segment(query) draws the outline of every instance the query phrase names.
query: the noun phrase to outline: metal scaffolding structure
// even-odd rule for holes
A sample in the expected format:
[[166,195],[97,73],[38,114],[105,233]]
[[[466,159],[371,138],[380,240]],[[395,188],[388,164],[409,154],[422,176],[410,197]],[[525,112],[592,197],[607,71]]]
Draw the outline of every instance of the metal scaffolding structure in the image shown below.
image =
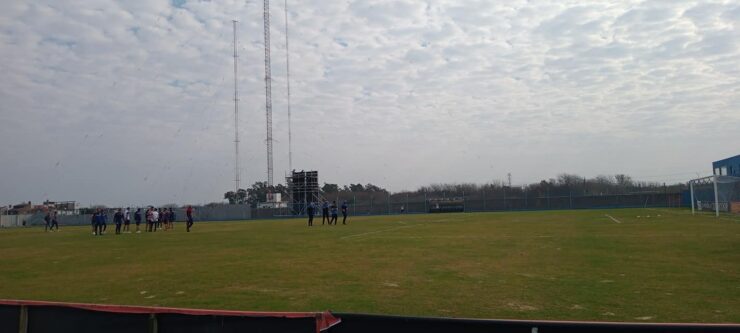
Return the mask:
[[289,197],[292,213],[294,215],[302,215],[306,213],[306,209],[311,202],[318,203],[321,199],[318,176],[318,171],[292,171],[290,176],[286,177],[286,182],[288,186]]

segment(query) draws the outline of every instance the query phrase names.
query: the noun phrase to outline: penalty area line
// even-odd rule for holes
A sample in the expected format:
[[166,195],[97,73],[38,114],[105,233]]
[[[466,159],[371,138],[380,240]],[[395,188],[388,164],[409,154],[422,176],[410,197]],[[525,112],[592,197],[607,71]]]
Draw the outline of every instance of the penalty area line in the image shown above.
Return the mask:
[[619,220],[611,216],[611,215],[606,214],[604,215],[613,221],[617,223],[621,223],[619,224],[623,223]]

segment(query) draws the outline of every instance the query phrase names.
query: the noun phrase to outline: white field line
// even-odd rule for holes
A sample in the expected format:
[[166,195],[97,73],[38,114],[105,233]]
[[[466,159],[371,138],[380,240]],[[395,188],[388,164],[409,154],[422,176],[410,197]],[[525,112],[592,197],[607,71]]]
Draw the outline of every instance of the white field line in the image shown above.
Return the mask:
[[422,224],[418,224],[416,225],[409,225],[396,227],[375,231],[356,234],[340,237],[340,239],[346,239],[354,237],[358,237],[368,235],[386,232],[388,231],[392,231],[405,228],[409,228],[421,225],[424,225]]
[[719,219],[731,221],[736,222],[740,222],[740,220],[739,219],[735,219],[722,216],[718,217],[715,216],[713,212],[710,212],[710,214],[704,213],[695,214],[695,215],[691,214],[691,212],[676,212],[668,210],[662,209],[660,209],[650,208],[650,210],[658,211],[667,213],[675,215],[685,215],[702,217],[706,217],[712,219]]
[[613,221],[617,223],[621,223],[619,224],[623,223],[619,220],[611,216],[612,215],[605,214],[605,216],[609,218]]

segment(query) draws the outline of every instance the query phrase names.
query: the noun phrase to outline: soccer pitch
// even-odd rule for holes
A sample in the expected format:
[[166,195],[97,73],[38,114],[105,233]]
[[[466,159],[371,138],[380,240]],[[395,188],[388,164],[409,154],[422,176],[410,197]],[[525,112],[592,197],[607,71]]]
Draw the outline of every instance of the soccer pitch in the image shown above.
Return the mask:
[[325,226],[317,218],[310,229],[302,219],[195,224],[194,231],[186,234],[183,223],[177,223],[175,231],[114,235],[110,224],[107,235],[94,237],[88,227],[65,227],[59,232],[45,233],[42,228],[0,229],[0,298],[263,311],[331,311],[429,316],[521,319],[676,322],[740,322],[740,218],[693,216],[684,210],[654,209],[606,210],[448,214],[351,217],[347,225]]

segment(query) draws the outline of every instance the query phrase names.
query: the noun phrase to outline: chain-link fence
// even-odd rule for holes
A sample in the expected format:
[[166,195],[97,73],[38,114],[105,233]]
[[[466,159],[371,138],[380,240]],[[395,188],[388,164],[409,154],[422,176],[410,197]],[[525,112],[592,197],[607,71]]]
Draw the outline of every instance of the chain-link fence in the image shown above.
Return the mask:
[[[410,195],[399,194],[393,195],[382,192],[372,195],[366,195],[359,197],[351,194],[331,194],[324,197],[330,204],[335,204],[339,207],[346,202],[349,215],[380,215],[445,212],[457,211],[463,212],[510,211],[543,210],[630,208],[647,207],[682,207],[681,193],[661,193],[655,192],[603,195],[573,195],[543,196],[534,194],[522,193],[513,196],[499,195],[488,195],[484,192],[471,195],[447,198],[433,197],[422,194]],[[252,214],[254,218],[292,217],[292,209],[289,205],[283,208],[273,208],[254,209]],[[316,215],[321,216],[321,203],[317,203]],[[445,207],[454,207],[449,209],[440,209],[439,203],[448,203]]]

